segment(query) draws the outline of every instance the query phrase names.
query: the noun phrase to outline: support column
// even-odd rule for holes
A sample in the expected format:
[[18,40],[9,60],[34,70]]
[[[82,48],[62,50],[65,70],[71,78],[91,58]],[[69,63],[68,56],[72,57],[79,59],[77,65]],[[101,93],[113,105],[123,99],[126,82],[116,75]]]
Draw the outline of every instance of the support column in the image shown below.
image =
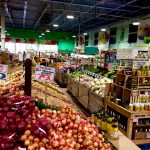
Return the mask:
[[5,51],[5,14],[3,13],[1,13],[1,43],[2,43],[1,47],[2,51]]

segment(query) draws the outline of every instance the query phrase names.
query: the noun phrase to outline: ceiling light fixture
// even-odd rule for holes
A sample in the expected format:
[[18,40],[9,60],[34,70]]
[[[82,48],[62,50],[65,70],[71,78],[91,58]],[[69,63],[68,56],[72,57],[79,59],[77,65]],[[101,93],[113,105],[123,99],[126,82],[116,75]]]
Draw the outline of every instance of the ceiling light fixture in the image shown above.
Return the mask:
[[71,15],[67,15],[67,18],[70,19],[74,19],[74,16]]
[[7,35],[10,35],[8,32]]
[[41,35],[45,35],[43,32]]
[[40,39],[42,36],[39,36]]
[[58,27],[58,24],[53,24],[53,27]]
[[5,33],[7,32],[6,30]]
[[87,35],[87,33],[82,34],[85,35]]
[[140,26],[140,22],[133,22],[132,25],[138,26],[139,24]]
[[104,32],[107,30],[104,28],[102,28],[101,31]]
[[75,38],[77,36],[74,35],[71,37]]
[[47,33],[51,31],[50,30],[46,30]]

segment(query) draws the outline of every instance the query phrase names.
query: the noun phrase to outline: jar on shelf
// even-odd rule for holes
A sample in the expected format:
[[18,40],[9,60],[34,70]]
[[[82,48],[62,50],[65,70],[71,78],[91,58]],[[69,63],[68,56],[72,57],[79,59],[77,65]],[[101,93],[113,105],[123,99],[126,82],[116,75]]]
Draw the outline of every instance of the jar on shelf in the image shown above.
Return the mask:
[[144,103],[141,103],[140,106],[140,110],[143,111],[144,109]]
[[134,103],[134,111],[140,111],[140,104],[138,103]]
[[137,76],[141,76],[142,75],[140,70],[137,71]]
[[147,71],[147,76],[149,76],[150,78],[150,71]]
[[130,103],[129,106],[129,110],[132,111],[133,111],[133,104]]
[[149,109],[149,105],[150,104],[146,103],[144,105],[144,110],[148,110]]
[[110,138],[114,140],[117,140],[119,137],[118,126],[113,124],[112,126],[111,124],[110,134]]

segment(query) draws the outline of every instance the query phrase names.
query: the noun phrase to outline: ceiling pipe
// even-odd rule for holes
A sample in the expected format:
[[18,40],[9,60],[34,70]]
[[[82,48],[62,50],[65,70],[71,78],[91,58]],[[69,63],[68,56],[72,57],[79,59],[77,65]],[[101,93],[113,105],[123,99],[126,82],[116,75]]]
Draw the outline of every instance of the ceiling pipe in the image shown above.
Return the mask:
[[24,3],[24,7],[23,20],[23,28],[25,28],[25,22],[26,18],[27,8],[28,5],[27,2],[28,4],[27,0],[25,0]]
[[[109,13],[115,10],[119,10],[118,9],[125,6],[129,4],[133,4],[132,3],[137,1],[138,0],[133,0],[127,3],[117,7],[110,11],[109,11],[105,13]],[[132,12],[134,12],[133,10]]]
[[[57,16],[50,24],[47,25],[51,26],[54,22],[55,24],[55,20],[56,21],[65,13],[61,13],[63,14]],[[73,0],[68,4],[72,4],[75,0]],[[53,2],[54,2],[54,1],[53,0]]]
[[[52,2],[55,3],[62,4],[66,4],[70,5],[71,4],[75,6],[79,6],[88,7],[90,8],[94,6],[92,4],[92,6],[88,4],[84,4],[74,3],[75,0],[73,0],[72,4],[71,2],[66,2],[53,0]],[[99,6],[96,7],[99,9],[105,9],[108,10],[106,9],[111,10],[113,9],[111,8]],[[115,10],[121,11],[128,12],[128,10],[120,9],[115,8],[117,9]],[[47,2],[51,2],[48,0],[47,0]]]
[[5,3],[5,9],[9,17],[9,19],[13,26],[14,28],[14,23],[11,16],[9,11],[8,8],[7,3]]
[[47,11],[50,5],[47,5],[47,6],[42,13],[36,22],[34,26],[34,30],[42,18],[43,16]]

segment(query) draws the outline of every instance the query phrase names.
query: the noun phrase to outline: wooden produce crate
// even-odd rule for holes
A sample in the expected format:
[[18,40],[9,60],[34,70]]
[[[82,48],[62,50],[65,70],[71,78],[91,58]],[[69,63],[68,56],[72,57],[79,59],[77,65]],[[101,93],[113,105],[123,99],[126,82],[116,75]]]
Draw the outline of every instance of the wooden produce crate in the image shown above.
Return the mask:
[[68,80],[68,74],[67,73],[63,73],[59,70],[56,70],[55,77],[56,81],[59,82],[60,85],[66,85]]
[[105,94],[105,96],[108,96],[110,92],[111,88],[111,83],[106,83]]
[[60,74],[62,75],[62,80],[61,80],[63,84],[67,84],[68,80],[68,75],[69,74],[65,73]]
[[133,131],[135,130],[134,126],[136,121],[137,123],[139,119],[150,119],[150,111],[145,111],[147,110],[141,111],[130,111],[123,107],[118,105],[113,102],[109,100],[105,100],[105,112],[107,109],[107,107],[112,108],[110,109],[125,117],[126,119],[127,117],[127,129],[126,131],[120,128],[119,128],[122,133],[126,135],[129,139],[132,139],[135,144],[141,144],[150,143],[150,139],[147,139],[145,135],[145,133],[141,132],[135,133],[134,138],[133,137]]
[[56,70],[55,77],[56,80],[59,80],[59,74],[60,74],[58,70]]
[[79,83],[79,96],[88,96],[89,91],[87,87],[86,86]]
[[93,112],[97,111],[101,108],[103,107],[104,103],[104,99],[101,97],[95,94],[94,92],[90,91],[89,92],[89,106],[88,107],[91,112]]
[[78,101],[79,99],[79,101],[82,105],[83,106],[87,109],[88,109],[89,105],[89,96],[88,95],[86,96],[79,96]]
[[72,80],[72,88],[71,92],[74,97],[78,99],[79,93],[79,83],[73,79]]
[[67,89],[70,93],[72,90],[72,80],[70,76],[68,76],[67,87]]
[[81,104],[87,109],[88,108],[89,100],[89,91],[87,87],[86,86],[79,83],[79,94],[77,95],[79,95],[78,99]]

